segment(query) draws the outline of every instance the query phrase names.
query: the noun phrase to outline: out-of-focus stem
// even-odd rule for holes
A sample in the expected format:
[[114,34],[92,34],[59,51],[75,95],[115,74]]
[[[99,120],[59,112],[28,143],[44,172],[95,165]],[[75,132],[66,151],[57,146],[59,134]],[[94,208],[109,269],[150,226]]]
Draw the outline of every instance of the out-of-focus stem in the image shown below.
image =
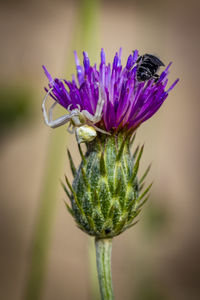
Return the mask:
[[96,251],[96,258],[98,275],[101,297],[102,300],[113,300],[114,298],[112,285],[111,266],[111,257],[112,243],[112,239],[97,239],[96,237],[95,241]]
[[[60,176],[64,159],[66,139],[64,138],[66,134],[66,130],[59,129],[56,133],[52,134],[48,149],[47,168],[43,186],[43,190],[41,197],[39,212],[37,217],[33,241],[31,259],[29,272],[27,278],[27,284],[25,288],[25,293],[24,300],[39,300],[41,297],[42,288],[45,276],[48,251],[53,223],[54,220]],[[73,40],[71,44],[71,54],[75,48],[78,52],[83,49],[87,49],[89,45],[95,45],[91,30],[94,30],[95,12],[98,1],[92,0],[80,0],[80,4],[77,6],[78,10],[78,24],[75,25],[76,29],[73,35]],[[71,63],[67,65],[68,69],[68,74],[71,74],[72,65]],[[73,61],[70,55],[68,61]]]
[[46,173],[45,175],[38,216],[37,217],[34,235],[33,240],[31,257],[30,266],[24,300],[38,300],[41,296],[41,292],[44,280],[45,274],[47,257],[54,217],[56,209],[56,201],[59,183],[58,178],[62,168],[62,164],[64,156],[64,151],[65,149],[63,140],[64,140],[66,144],[66,139],[62,138],[65,133],[64,128],[59,130],[56,134],[53,134],[49,143],[48,152]]

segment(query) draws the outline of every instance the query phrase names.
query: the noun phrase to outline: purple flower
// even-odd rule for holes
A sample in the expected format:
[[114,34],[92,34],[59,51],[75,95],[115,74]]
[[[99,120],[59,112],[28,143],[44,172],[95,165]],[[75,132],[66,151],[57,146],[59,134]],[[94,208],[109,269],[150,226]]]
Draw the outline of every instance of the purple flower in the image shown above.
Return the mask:
[[50,94],[52,98],[65,108],[72,110],[80,107],[80,110],[87,110],[90,114],[95,115],[97,104],[99,97],[103,97],[104,101],[101,120],[96,125],[96,126],[109,132],[119,131],[124,128],[132,130],[136,129],[139,125],[153,116],[167,98],[168,94],[174,87],[178,83],[178,78],[167,90],[168,77],[171,62],[161,74],[157,82],[152,78],[142,82],[137,81],[137,67],[138,51],[136,50],[129,56],[125,67],[123,68],[121,62],[121,49],[115,54],[112,66],[110,63],[106,64],[105,52],[102,48],[101,53],[101,61],[98,69],[96,65],[91,66],[87,53],[83,51],[83,66],[80,65],[76,52],[74,52],[77,72],[77,81],[73,75],[72,81],[62,80],[57,78],[53,79],[45,67],[42,66],[49,81],[49,88],[53,88]]

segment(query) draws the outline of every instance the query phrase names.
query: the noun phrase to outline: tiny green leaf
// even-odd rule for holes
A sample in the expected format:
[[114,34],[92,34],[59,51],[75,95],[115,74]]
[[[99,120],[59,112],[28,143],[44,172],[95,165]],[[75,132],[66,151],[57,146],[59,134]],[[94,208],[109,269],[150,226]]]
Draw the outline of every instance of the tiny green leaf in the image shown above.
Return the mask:
[[139,197],[139,198],[136,200],[137,204],[141,205],[139,204],[140,202],[149,191],[153,183],[151,183],[146,189]]
[[136,162],[135,162],[132,175],[129,181],[129,184],[132,184],[137,174],[138,170],[141,157],[143,152],[144,146],[142,146],[137,158]]
[[125,137],[121,145],[117,155],[116,157],[116,161],[120,161],[121,158],[123,153],[124,147],[126,143],[126,139]]
[[70,164],[70,166],[73,176],[75,177],[77,173],[76,170],[72,157],[70,151],[67,149],[68,156]]
[[150,170],[151,166],[151,165],[150,163],[143,175],[139,181],[139,185],[141,185],[148,174]]
[[139,205],[138,208],[140,208],[146,203],[149,198],[149,194]]
[[104,154],[102,151],[100,161],[100,173],[103,177],[104,176],[106,175],[105,162],[104,158]]
[[130,142],[130,147],[132,147],[135,140],[136,134],[136,132],[131,139]]
[[139,145],[138,145],[135,150],[132,156],[133,160],[136,158],[139,148]]
[[74,217],[74,215],[73,211],[66,201],[64,201],[66,207],[69,213]]
[[69,199],[71,199],[71,196],[65,184],[60,180],[60,182],[63,188]]

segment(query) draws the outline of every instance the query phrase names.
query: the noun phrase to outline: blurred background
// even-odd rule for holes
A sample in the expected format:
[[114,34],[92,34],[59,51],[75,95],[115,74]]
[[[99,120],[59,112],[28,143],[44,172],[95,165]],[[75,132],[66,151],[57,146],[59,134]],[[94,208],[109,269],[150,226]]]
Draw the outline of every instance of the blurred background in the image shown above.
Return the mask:
[[145,143],[145,150],[141,166],[141,173],[152,162],[149,180],[154,182],[150,199],[144,208],[137,225],[113,240],[113,281],[116,299],[136,300],[195,300],[200,299],[200,261],[199,212],[200,208],[199,159],[199,108],[199,54],[200,50],[199,31],[200,20],[199,16],[200,2],[196,0],[185,1],[175,0],[162,1],[154,0],[93,1],[89,0],[77,1],[53,0],[16,1],[9,0],[0,2],[0,159],[1,173],[0,188],[1,192],[0,215],[0,300],[52,300],[77,299],[90,300],[99,299],[95,268],[93,240],[77,229],[63,202],[66,197],[60,184],[65,174],[70,175],[66,149],[71,149],[77,166],[80,161],[74,136],[68,134],[65,126],[52,131],[44,123],[40,105],[45,94],[43,87],[48,84],[41,67],[44,64],[54,77],[70,77],[76,71],[73,62],[73,50],[77,49],[80,54],[83,49],[89,52],[92,62],[99,61],[100,48],[104,47],[108,60],[112,59],[119,47],[123,47],[122,61],[124,62],[133,49],[138,49],[140,53],[151,53],[157,55],[166,63],[173,61],[170,77],[171,84],[178,76],[180,81],[158,113],[138,130],[137,143]]

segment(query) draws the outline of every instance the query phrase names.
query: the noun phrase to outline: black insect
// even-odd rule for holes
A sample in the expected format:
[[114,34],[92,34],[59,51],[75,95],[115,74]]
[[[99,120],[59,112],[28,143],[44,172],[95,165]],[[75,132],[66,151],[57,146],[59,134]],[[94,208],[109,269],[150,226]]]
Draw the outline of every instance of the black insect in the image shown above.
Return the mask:
[[159,67],[164,66],[164,64],[160,59],[155,56],[151,54],[145,54],[141,56],[139,56],[139,57],[136,63],[137,63],[138,68],[137,69],[137,80],[141,82],[141,81],[145,81],[150,79],[153,78],[154,78],[156,82],[159,78],[159,75],[155,73],[158,71]]

